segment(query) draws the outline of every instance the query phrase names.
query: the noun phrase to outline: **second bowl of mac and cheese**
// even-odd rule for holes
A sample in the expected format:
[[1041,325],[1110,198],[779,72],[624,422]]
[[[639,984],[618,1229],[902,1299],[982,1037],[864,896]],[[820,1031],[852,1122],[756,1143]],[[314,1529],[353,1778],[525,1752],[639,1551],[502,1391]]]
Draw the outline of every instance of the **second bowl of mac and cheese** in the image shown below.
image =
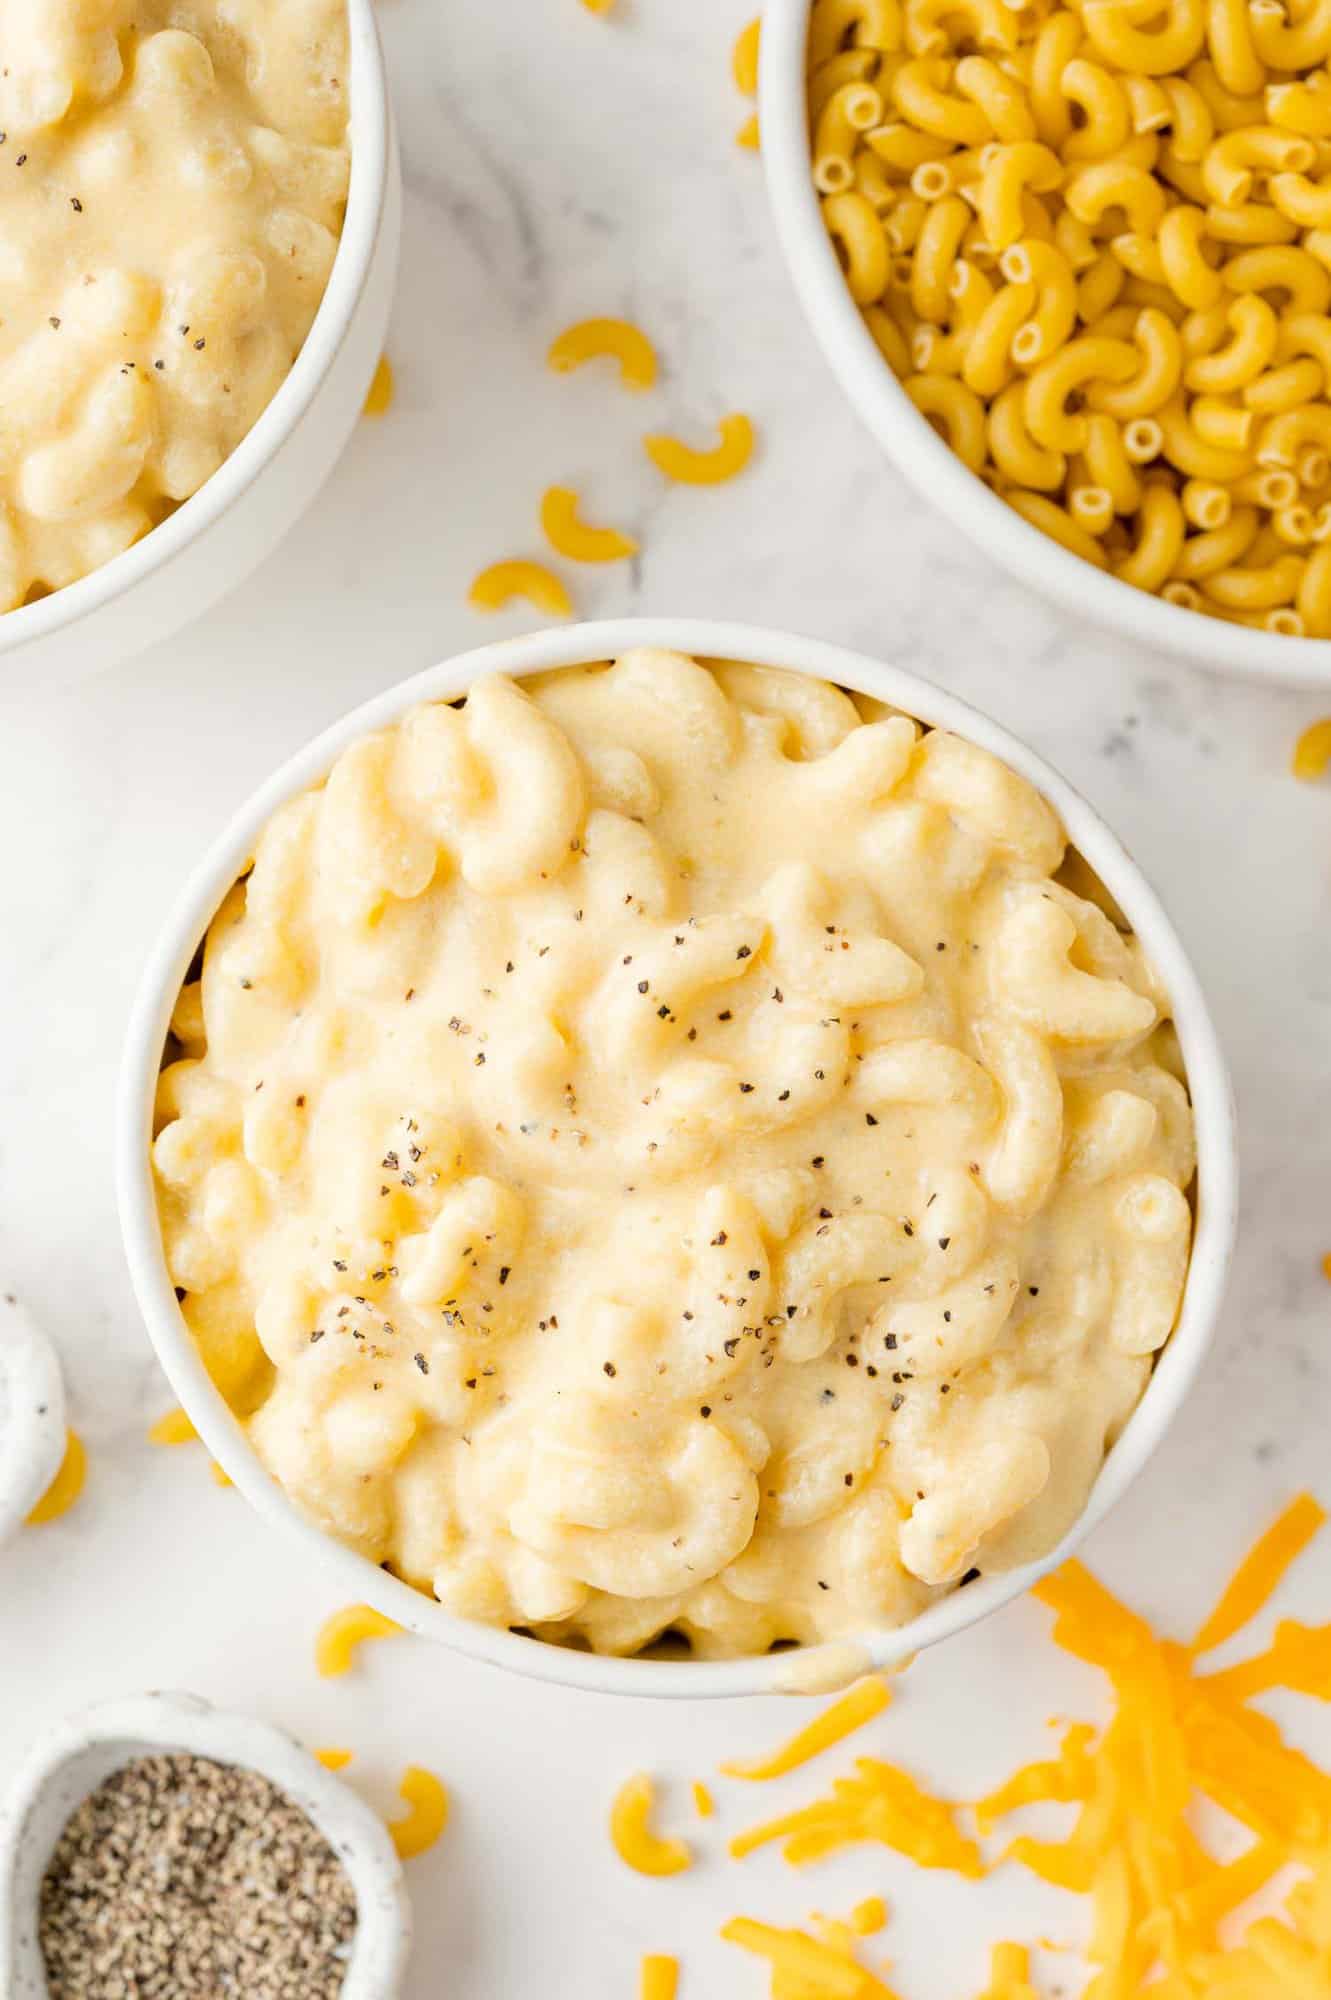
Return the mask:
[[292,762],[245,808],[189,886],[148,971],[126,1065],[120,1164],[127,1248],[151,1333],[187,1412],[247,1497],[327,1548],[351,1592],[403,1623],[480,1656],[581,1685],[699,1693],[750,1690],[894,1661],[1002,1603],[1068,1550],[1132,1478],[1176,1408],[1210,1335],[1233,1225],[1234,1171],[1227,1082],[1204,1003],[1168,921],[1123,851],[1073,791],[993,725],[914,676],[793,637],[690,622],[627,621],[491,646],[420,676],[348,718]]
[[165,635],[245,577],[314,496],[353,428],[382,345],[396,265],[400,196],[386,87],[371,0],[288,0],[172,8],[157,0],[113,0],[75,9],[48,0],[16,0],[0,80],[0,161],[7,161],[0,390],[6,430],[0,454],[0,682],[54,684],[100,667]]
[[1331,123],[1325,63],[1331,30],[1321,12],[1182,0],[1149,16],[1111,0],[1033,10],[994,0],[768,0],[762,21],[761,140],[778,237],[810,324],[859,415],[909,479],[997,561],[1049,596],[1134,640],[1214,667],[1298,684],[1331,681],[1331,201],[1322,182]]

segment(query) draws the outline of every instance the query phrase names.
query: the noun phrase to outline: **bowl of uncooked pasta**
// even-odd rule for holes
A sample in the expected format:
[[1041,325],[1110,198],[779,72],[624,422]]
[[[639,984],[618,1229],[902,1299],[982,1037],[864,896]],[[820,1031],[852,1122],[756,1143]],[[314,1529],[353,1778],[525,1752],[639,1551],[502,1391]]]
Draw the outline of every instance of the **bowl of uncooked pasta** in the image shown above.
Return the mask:
[[1143,877],[1090,807],[1031,751],[945,692],[902,670],[799,637],[707,622],[643,619],[541,632],[452,659],[376,698],[302,750],[244,805],[187,881],[149,962],[129,1033],[117,1151],[125,1242],[144,1318],[181,1403],[218,1462],[258,1510],[338,1567],[349,1598],[456,1649],[531,1674],[599,1690],[708,1695],[842,1683],[974,1623],[1064,1557],[1125,1489],[1161,1438],[1206,1350],[1224,1281],[1236,1201],[1230,1090],[1207,1007],[1177,937]]
[[[397,263],[401,203],[395,140],[372,0],[295,0],[277,9],[256,0],[204,0],[177,26],[146,0],[84,10],[57,29],[55,11],[20,0],[0,82],[0,126],[7,159],[24,171],[7,175],[5,315],[0,327],[0,402],[7,416],[0,465],[0,685],[53,687],[110,665],[169,634],[245,579],[311,502],[350,436],[380,357]],[[206,197],[209,228],[198,229],[200,197]]]
[[846,395],[905,477],[1002,566],[1048,597],[1128,639],[1225,671],[1296,684],[1331,682],[1331,199],[1325,183],[1331,100],[1325,65],[1331,34],[1319,11],[1173,0],[1150,13],[1119,0],[1029,10],[995,0],[767,0],[759,80],[762,146],[777,233],[804,312]]

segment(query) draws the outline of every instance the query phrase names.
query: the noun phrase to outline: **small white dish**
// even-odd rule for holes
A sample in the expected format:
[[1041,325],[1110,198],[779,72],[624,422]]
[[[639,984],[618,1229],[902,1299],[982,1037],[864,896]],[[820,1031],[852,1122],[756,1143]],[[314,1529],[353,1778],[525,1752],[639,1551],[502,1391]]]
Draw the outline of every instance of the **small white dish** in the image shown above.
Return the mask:
[[10,1293],[0,1294],[0,1546],[16,1533],[59,1471],[66,1445],[66,1410],[64,1386],[57,1355],[51,1341],[22,1304]]
[[1331,680],[1331,640],[1295,639],[1247,629],[1168,604],[1097,569],[1027,523],[963,464],[910,401],[864,324],[825,228],[812,180],[804,60],[811,0],[765,0],[762,26],[759,95],[762,154],[777,236],[806,317],[840,385],[868,429],[917,490],[1001,566],[1084,621],[1088,618],[1144,646],[1184,657],[1203,667],[1281,684],[1325,687]]
[[[363,1600],[402,1625],[454,1649],[541,1679],[596,1691],[697,1697],[814,1690],[876,1668],[900,1664],[922,1648],[961,1630],[1022,1593],[1071,1554],[1131,1484],[1167,1431],[1206,1353],[1222,1297],[1236,1222],[1237,1172],[1233,1103],[1225,1062],[1204,996],[1176,932],[1144,877],[1109,828],[1071,785],[1023,743],[948,692],[902,669],[806,637],[709,620],[642,618],[564,627],[493,644],[446,661],[373,698],[299,751],[244,804],[189,878],[148,960],[129,1026],[118,1115],[117,1174],[123,1237],[139,1304],[162,1366],[207,1447],[251,1504],[329,1564],[347,1600]],[[299,1512],[261,1462],[204,1368],[178,1304],[163,1253],[150,1158],[153,1109],[165,1040],[176,997],[209,923],[251,858],[260,829],[283,802],[320,780],[348,743],[393,724],[416,703],[454,699],[488,673],[522,676],[615,656],[636,646],[790,669],[869,694],[933,726],[948,728],[989,750],[1027,778],[1051,802],[1074,844],[1122,908],[1170,992],[1193,1101],[1198,1148],[1198,1208],[1191,1264],[1179,1320],[1138,1407],[1104,1463],[1082,1516],[1060,1545],[1039,1562],[954,1591],[901,1628],[868,1630],[836,1644],[721,1662],[607,1658],[467,1621],[324,1533]]]
[[0,696],[72,683],[165,639],[245,579],[305,511],[329,475],[358,420],[384,341],[396,278],[401,224],[401,171],[373,0],[347,0],[350,38],[350,184],[344,225],[329,282],[306,342],[276,396],[235,451],[190,499],[128,550],[80,580],[34,603],[0,615]]
[[356,1891],[357,1929],[339,2000],[392,2000],[399,1991],[410,1945],[411,1919],[401,1864],[385,1826],[359,1798],[291,1738],[264,1723],[220,1710],[194,1695],[172,1692],[147,1694],[94,1707],[53,1727],[33,1745],[0,1805],[0,1991],[7,2000],[49,2000],[37,1933],[41,1881],[63,1828],[76,1808],[118,1768],[144,1755],[182,1753],[249,1768],[268,1778],[310,1819],[337,1853]]

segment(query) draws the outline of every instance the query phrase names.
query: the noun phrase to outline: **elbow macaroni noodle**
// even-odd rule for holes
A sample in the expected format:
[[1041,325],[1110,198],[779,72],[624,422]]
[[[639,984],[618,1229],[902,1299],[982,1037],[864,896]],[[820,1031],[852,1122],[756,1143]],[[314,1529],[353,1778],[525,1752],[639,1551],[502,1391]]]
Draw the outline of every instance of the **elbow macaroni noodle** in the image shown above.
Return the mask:
[[1292,0],[1173,0],[1151,12],[1133,0],[1005,1],[894,0],[880,7],[814,0],[807,53],[813,177],[852,298],[907,394],[965,464],[1033,525],[1116,578],[1196,610],[1286,634],[1331,637],[1331,8]]
[[4,314],[0,321],[0,403],[7,415],[0,451],[0,614],[79,579],[128,547],[194,493],[237,447],[280,387],[310,330],[335,258],[348,185],[346,25],[341,0],[206,0],[185,10],[158,0],[104,0],[72,8],[62,0],[11,0],[5,11],[5,63],[0,75],[0,169],[4,170]]
[[[1164,994],[1135,940],[1084,887],[1052,811],[1027,783],[977,746],[819,682],[755,666],[635,650],[612,664],[474,685],[463,706],[429,705],[342,753],[323,784],[279,809],[209,931],[201,977],[183,989],[161,1078],[154,1158],[167,1262],[200,1353],[270,1470],[314,1521],[461,1615],[626,1654],[675,1629],[703,1656],[731,1656],[907,1620],[973,1567],[1002,1568],[1046,1550],[1069,1528],[1174,1323],[1189,1258],[1193,1125]],[[324,1631],[323,1670],[345,1671],[355,1642],[384,1628],[360,1607]],[[886,1698],[872,1681],[847,1706]]]

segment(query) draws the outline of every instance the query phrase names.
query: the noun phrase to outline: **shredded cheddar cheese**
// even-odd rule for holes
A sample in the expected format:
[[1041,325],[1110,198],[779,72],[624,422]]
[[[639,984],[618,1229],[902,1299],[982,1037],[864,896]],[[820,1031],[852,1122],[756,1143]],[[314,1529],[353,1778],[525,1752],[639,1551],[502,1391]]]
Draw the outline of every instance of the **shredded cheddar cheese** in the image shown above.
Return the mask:
[[1012,1943],[998,1943],[992,1950],[990,1983],[978,2000],[1040,2000],[1031,1982],[1030,1954],[1025,1947]]
[[736,136],[736,144],[747,150],[758,150],[760,146],[760,129],[757,114],[751,114],[738,129]]
[[700,1818],[711,1818],[715,1812],[715,1804],[709,1788],[702,1781],[694,1781],[691,1789],[696,1810]]
[[176,1407],[168,1412],[151,1426],[148,1432],[149,1442],[159,1446],[176,1446],[197,1440],[198,1433],[183,1409]]
[[727,1760],[719,1766],[724,1775],[749,1780],[764,1781],[783,1776],[825,1751],[881,1713],[891,1701],[891,1689],[879,1676],[871,1676],[858,1683],[772,1754],[758,1759]]
[[314,1750],[312,1754],[322,1766],[332,1772],[336,1772],[346,1767],[352,1760],[353,1754],[351,1750],[344,1748],[328,1747]]
[[1331,1252],[1328,1252],[1323,1255],[1321,1262],[1321,1268],[1324,1276],[1331,1282]]
[[1298,1497],[1252,1548],[1194,1641],[1192,1650],[1195,1655],[1217,1648],[1249,1624],[1274,1594],[1289,1567],[1296,1561],[1326,1521],[1326,1513],[1309,1494]]
[[738,1860],[773,1840],[782,1840],[784,1859],[796,1866],[815,1861],[845,1846],[875,1840],[929,1868],[949,1869],[974,1879],[984,1872],[978,1848],[957,1827],[953,1806],[928,1794],[905,1772],[878,1759],[864,1757],[856,1760],[856,1775],[834,1780],[830,1796],[737,1834],[730,1842],[730,1853]]
[[571,489],[556,486],[547,489],[542,499],[540,517],[543,532],[556,552],[571,560],[590,563],[608,562],[623,559],[636,553],[639,545],[635,539],[610,528],[594,528],[579,519],[579,495]]
[[469,590],[469,601],[473,608],[487,612],[495,612],[504,608],[516,597],[524,597],[538,609],[551,616],[568,617],[573,615],[572,601],[562,581],[545,566],[533,561],[517,559],[494,563],[477,575]]
[[1323,776],[1331,765],[1331,716],[1313,723],[1298,738],[1291,760],[1291,768],[1294,776],[1304,781],[1313,781]]
[[331,1614],[321,1627],[316,1639],[315,1660],[317,1672],[324,1677],[338,1677],[350,1671],[360,1645],[367,1641],[401,1634],[404,1628],[364,1603],[349,1606]]
[[657,357],[650,339],[639,327],[622,319],[599,317],[578,322],[557,336],[548,350],[547,365],[556,373],[569,373],[591,360],[608,357],[619,361],[621,385],[633,390],[646,390],[654,385],[657,374]]
[[680,483],[703,485],[719,484],[738,475],[750,461],[754,443],[753,425],[747,416],[737,413],[722,418],[718,426],[720,443],[711,450],[697,450],[670,436],[650,433],[642,440],[648,455],[666,477]]
[[387,355],[382,355],[378,363],[363,405],[363,414],[367,417],[373,419],[383,416],[391,406],[394,396],[395,386],[394,373]]
[[735,1917],[722,1928],[721,1937],[766,1960],[771,1971],[771,2000],[898,2000],[896,1995],[856,1959],[855,1953],[856,1935],[851,1925],[826,1918],[813,1918],[811,1931],[771,1926],[749,1918]]
[[398,1790],[410,1809],[406,1814],[389,1823],[389,1831],[398,1855],[405,1860],[416,1857],[434,1845],[447,1825],[449,1804],[446,1788],[435,1774],[422,1767],[409,1766],[404,1773]]
[[669,1955],[651,1954],[643,1958],[641,1968],[640,1989],[640,2000],[676,2000],[679,1967],[677,1959]]
[[852,1909],[849,1919],[851,1927],[858,1936],[863,1937],[873,1935],[881,1931],[887,1923],[887,1910],[884,1900],[878,1896],[872,1896],[863,1900]]
[[86,1451],[78,1434],[71,1429],[68,1433],[65,1453],[60,1468],[46,1492],[27,1516],[26,1525],[35,1526],[52,1522],[70,1511],[80,1496],[86,1479]]
[[211,1474],[215,1484],[221,1488],[231,1488],[234,1483],[221,1465],[216,1460],[209,1460]]
[[636,1872],[651,1876],[667,1876],[686,1870],[691,1865],[692,1855],[687,1843],[675,1838],[662,1838],[652,1832],[649,1823],[655,1796],[652,1780],[644,1774],[635,1774],[621,1786],[612,1803],[610,1818],[611,1840],[621,1859]]

